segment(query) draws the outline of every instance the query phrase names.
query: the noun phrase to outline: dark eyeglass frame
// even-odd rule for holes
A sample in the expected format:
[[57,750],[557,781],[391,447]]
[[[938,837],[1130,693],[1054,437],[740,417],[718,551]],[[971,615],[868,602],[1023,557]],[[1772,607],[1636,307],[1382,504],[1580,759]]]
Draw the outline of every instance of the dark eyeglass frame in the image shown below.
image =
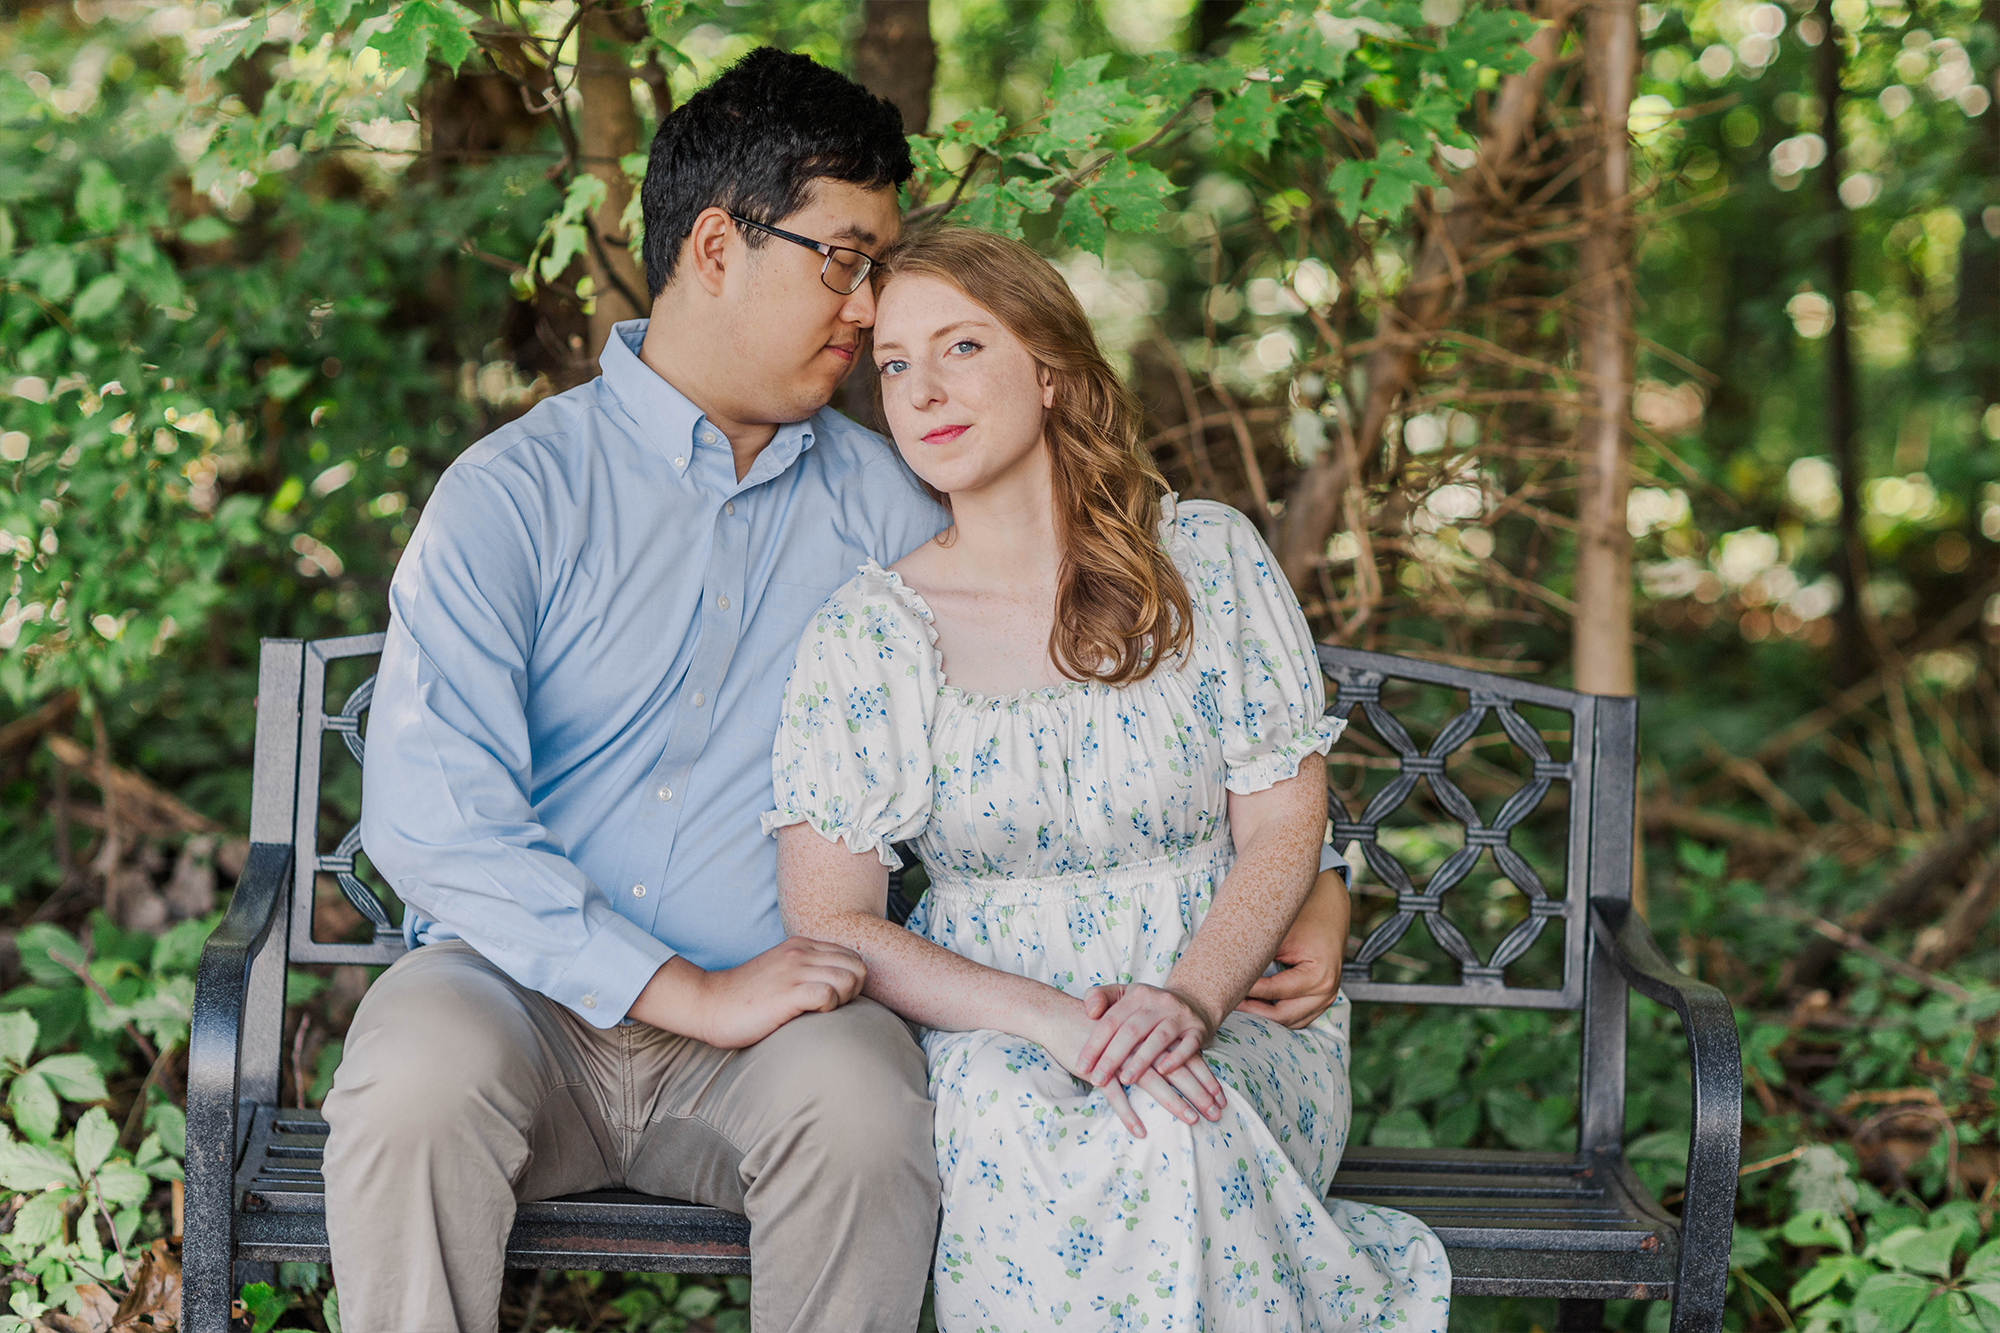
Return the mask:
[[[850,295],[865,283],[876,262],[873,257],[857,249],[826,243],[770,226],[730,212],[729,217],[740,225],[751,227],[776,237],[815,251],[825,257],[820,272],[820,280],[828,289],[843,296]],[[844,289],[833,282],[828,272],[836,254],[855,256],[856,262],[854,281]]]

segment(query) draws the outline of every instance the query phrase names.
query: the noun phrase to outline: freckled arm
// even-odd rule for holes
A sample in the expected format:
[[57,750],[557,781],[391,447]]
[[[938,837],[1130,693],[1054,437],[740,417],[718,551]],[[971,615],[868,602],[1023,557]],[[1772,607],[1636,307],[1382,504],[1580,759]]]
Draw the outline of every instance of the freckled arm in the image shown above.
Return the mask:
[[1000,1030],[1041,1043],[1062,1059],[1075,1053],[1058,1049],[1057,1028],[1081,1018],[1081,1002],[1042,982],[983,966],[945,949],[886,919],[887,871],[875,852],[852,853],[843,841],[829,841],[804,822],[778,830],[778,881],[780,905],[787,933],[841,944],[861,954],[868,969],[863,992],[910,1021],[945,1031]]
[[1296,774],[1258,793],[1228,796],[1228,816],[1238,859],[1216,892],[1208,913],[1166,982],[1166,988],[1191,1003],[1209,1020],[1211,1031],[1239,1004],[1272,961],[1314,885],[1325,824],[1324,759],[1312,753],[1301,762]]

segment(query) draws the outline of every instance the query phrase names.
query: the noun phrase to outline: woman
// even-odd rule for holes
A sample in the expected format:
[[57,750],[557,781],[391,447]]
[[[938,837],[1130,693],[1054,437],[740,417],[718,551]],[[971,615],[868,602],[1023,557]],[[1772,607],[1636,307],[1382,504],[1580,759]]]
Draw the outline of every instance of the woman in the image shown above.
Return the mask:
[[[914,238],[883,265],[874,340],[885,414],[909,466],[950,504],[955,526],[887,571],[871,563],[825,605],[800,643],[774,762],[781,904],[789,931],[847,945],[865,956],[868,994],[925,1028],[945,1210],[934,1276],[941,1329],[1444,1329],[1450,1280],[1441,1244],[1413,1217],[1323,1198],[1345,1140],[1345,998],[1301,1032],[1239,1010],[1311,890],[1324,830],[1323,754],[1336,737],[1302,612],[1251,524],[1219,503],[1172,503],[1137,443],[1137,415],[1059,274],[1024,245],[973,230],[944,229]],[[882,919],[892,843],[914,839],[932,884],[905,931]]]

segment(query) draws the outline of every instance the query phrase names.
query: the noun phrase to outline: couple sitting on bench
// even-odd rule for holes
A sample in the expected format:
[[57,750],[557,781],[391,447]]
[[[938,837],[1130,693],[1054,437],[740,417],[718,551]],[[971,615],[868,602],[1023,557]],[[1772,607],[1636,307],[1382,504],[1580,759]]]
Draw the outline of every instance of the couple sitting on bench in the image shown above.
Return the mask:
[[[1347,1138],[1347,1004],[1336,991],[1348,903],[1324,838],[1323,755],[1337,736],[1301,608],[1250,521],[1222,505],[1168,496],[1137,439],[1139,416],[1057,271],[1018,242],[951,227],[900,239],[896,189],[912,169],[895,109],[805,58],[759,50],[665,119],[642,187],[652,319],[617,326],[595,381],[549,400],[472,448],[444,474],[396,573],[366,752],[363,842],[404,903],[411,949],[365,996],[326,1108],[327,1223],[345,1327],[353,1331],[493,1329],[516,1201],[617,1186],[721,1206],[751,1219],[756,1330],[912,1330],[931,1274],[942,1329],[1443,1330],[1451,1282],[1442,1244],[1411,1216],[1324,1198]],[[872,356],[894,448],[826,408],[858,355]],[[884,920],[888,869],[912,842],[931,884],[906,928]]]

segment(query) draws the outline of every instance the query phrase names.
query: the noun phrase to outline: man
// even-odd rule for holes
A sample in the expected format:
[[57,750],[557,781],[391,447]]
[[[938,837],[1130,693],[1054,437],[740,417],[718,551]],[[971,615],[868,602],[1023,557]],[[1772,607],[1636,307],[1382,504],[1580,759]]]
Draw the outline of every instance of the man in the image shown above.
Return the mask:
[[[784,679],[809,614],[868,557],[891,563],[947,522],[886,443],[826,409],[875,316],[866,270],[898,234],[896,188],[912,170],[896,110],[806,57],[757,50],[663,121],[642,190],[652,319],[616,326],[596,381],[549,400],[473,447],[443,475],[392,582],[390,627],[368,728],[363,846],[404,901],[412,951],[373,985],[355,1016],[327,1112],[327,1217],[345,1327],[354,1333],[495,1329],[505,1244],[518,1201],[612,1186],[712,1203],[751,1218],[755,1330],[912,1330],[917,1320],[939,1202],[924,1061],[902,1021],[859,994],[864,967],[848,949],[782,935],[772,842],[759,834]],[[1306,965],[1268,994],[1292,1022],[1330,1001],[1345,919],[1294,930]]]

